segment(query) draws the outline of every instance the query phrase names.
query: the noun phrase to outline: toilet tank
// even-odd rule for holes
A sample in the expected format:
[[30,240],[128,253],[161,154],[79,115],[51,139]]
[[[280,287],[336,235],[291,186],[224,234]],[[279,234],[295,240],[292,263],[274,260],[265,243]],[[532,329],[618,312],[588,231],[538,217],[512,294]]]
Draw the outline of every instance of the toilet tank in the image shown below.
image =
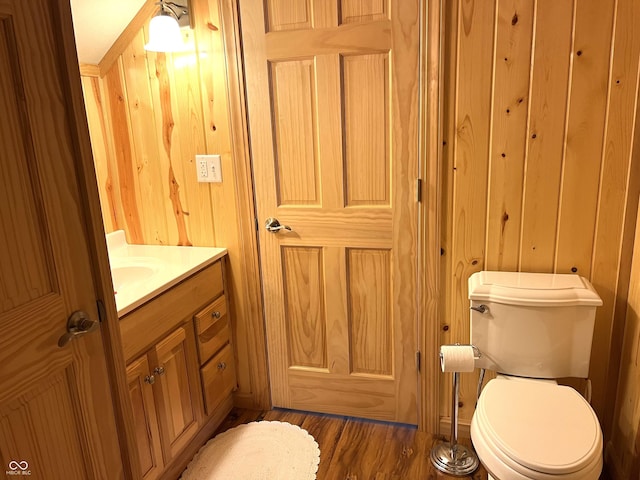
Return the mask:
[[471,341],[482,353],[475,367],[488,369],[506,374],[537,378],[588,377],[596,307],[601,305],[602,301],[588,280],[579,275],[483,271],[471,275],[469,279],[469,298],[471,302]]

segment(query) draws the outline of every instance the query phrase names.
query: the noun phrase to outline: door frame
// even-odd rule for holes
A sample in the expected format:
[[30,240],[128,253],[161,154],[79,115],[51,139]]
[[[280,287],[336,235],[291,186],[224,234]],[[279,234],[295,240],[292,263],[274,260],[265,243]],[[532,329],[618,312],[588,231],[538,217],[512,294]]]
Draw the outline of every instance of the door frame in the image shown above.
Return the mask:
[[121,341],[119,321],[113,289],[101,209],[81,82],[79,63],[77,57],[70,2],[69,0],[55,0],[53,7],[56,17],[58,33],[61,41],[58,52],[63,57],[62,62],[67,70],[61,73],[67,81],[63,85],[70,122],[69,128],[73,134],[73,146],[76,151],[74,158],[79,191],[83,204],[83,209],[91,259],[91,266],[97,298],[103,304],[97,308],[100,315],[102,340],[104,344],[106,362],[111,390],[125,479],[137,480],[142,478],[137,457],[136,433],[134,429],[133,412],[128,395],[125,362]]
[[[441,100],[440,96],[441,74],[441,30],[442,0],[420,0],[420,116],[419,171],[421,182],[419,213],[418,266],[418,339],[421,356],[418,391],[418,429],[437,434],[439,430],[440,367],[437,353],[440,345],[441,311],[441,262],[440,247],[441,243],[442,187],[441,156]],[[256,226],[255,197],[244,92],[245,84],[239,23],[238,0],[219,2],[227,65],[227,82],[230,117],[233,140],[232,152],[237,166],[236,186],[240,205],[238,222],[246,240],[251,243],[251,249],[247,249],[245,257],[247,263],[255,272],[259,272],[259,258]],[[253,331],[255,338],[251,339],[252,344],[258,346],[266,364],[266,345],[262,290],[258,280],[250,287],[261,297],[259,302],[262,328]],[[266,383],[259,386],[269,395],[268,371],[262,378]]]
[[[442,66],[443,4],[444,0],[421,0],[420,69],[420,153],[419,166],[420,170],[422,207],[419,212],[420,237],[418,243],[418,262],[419,276],[418,280],[419,310],[419,334],[420,349],[423,354],[420,390],[420,408],[419,429],[436,435],[440,430],[440,396],[441,372],[438,352],[441,341],[441,328],[444,323],[442,303],[442,270],[443,264],[441,227],[443,211],[447,204],[443,201],[442,144]],[[434,352],[428,358],[426,352]]]

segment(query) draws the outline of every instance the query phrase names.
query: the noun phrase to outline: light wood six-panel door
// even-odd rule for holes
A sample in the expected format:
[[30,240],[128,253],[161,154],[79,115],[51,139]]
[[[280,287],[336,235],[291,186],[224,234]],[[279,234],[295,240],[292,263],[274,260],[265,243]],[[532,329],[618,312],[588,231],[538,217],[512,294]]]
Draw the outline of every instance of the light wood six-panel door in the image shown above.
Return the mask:
[[0,0],[0,472],[11,478],[88,480],[115,480],[124,478],[105,356],[101,327],[64,343],[68,317],[75,311],[85,311],[93,322],[99,322],[90,242],[87,230],[87,207],[80,192],[82,168],[91,168],[90,159],[80,157],[81,134],[88,143],[87,131],[76,127],[79,116],[72,111],[73,95],[78,103],[82,102],[79,78],[75,90],[64,72],[73,71],[68,62],[75,62],[71,34],[72,24],[68,0]]
[[[417,254],[418,100],[419,0],[241,0],[240,8],[245,64],[248,116],[257,208],[272,399],[274,406],[417,424],[416,295]],[[268,232],[263,223],[271,216],[292,229]]]

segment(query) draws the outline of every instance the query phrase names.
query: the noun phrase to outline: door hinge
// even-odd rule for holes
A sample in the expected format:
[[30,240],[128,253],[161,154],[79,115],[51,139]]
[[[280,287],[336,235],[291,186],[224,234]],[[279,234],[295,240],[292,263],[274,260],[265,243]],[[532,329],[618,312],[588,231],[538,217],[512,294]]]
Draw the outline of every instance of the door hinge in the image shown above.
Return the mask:
[[106,309],[102,300],[99,299],[96,301],[97,305],[98,319],[99,323],[103,323],[106,318]]
[[422,201],[422,179],[418,178],[416,181],[416,200],[418,203]]
[[422,352],[418,351],[416,353],[416,367],[418,372],[422,371],[421,370],[421,353]]

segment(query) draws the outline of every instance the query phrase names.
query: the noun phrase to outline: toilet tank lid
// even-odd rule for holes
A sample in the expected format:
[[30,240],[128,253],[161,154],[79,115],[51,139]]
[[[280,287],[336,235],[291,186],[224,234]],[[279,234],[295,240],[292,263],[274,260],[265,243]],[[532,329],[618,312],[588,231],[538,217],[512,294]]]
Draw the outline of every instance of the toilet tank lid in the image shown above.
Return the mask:
[[507,304],[533,306],[602,306],[602,300],[588,280],[578,275],[572,274],[560,274],[513,272],[481,271],[471,275],[469,279],[469,299],[478,301],[493,302]]

